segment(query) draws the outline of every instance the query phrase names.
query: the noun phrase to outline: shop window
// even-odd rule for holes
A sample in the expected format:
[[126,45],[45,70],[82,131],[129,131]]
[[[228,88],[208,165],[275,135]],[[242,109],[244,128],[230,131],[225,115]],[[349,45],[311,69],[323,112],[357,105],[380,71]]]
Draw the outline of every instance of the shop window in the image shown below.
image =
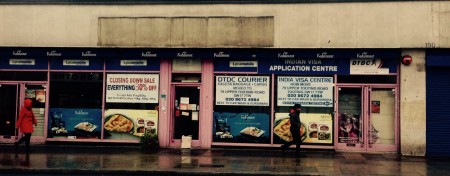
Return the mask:
[[47,81],[47,71],[38,72],[34,72],[22,71],[21,72],[15,71],[16,72],[10,71],[5,71],[0,73],[0,80],[5,80],[26,81]]
[[109,73],[106,77],[105,104],[104,123],[104,139],[129,140],[137,140],[147,131],[154,129],[157,131],[158,117],[159,79],[159,74],[135,74],[113,73]]
[[300,114],[301,124],[302,125],[300,131],[304,145],[305,144],[332,145],[333,139],[332,132],[333,134],[333,112],[334,82],[332,76],[317,77],[301,76],[276,76],[275,92],[274,123],[273,125],[274,129],[274,144],[280,144],[292,140],[292,136],[285,134],[290,134],[289,127],[289,114],[293,105],[297,103],[302,105],[302,110]]
[[84,139],[88,138],[101,139],[101,134],[102,94],[103,84],[103,73],[87,73],[65,72],[55,72],[50,74],[50,82],[49,121],[48,138],[57,137],[72,139]]
[[213,142],[251,143],[270,143],[271,132],[270,127],[271,120],[270,119],[270,99],[271,85],[270,76],[222,75],[215,75],[215,94],[214,115]]

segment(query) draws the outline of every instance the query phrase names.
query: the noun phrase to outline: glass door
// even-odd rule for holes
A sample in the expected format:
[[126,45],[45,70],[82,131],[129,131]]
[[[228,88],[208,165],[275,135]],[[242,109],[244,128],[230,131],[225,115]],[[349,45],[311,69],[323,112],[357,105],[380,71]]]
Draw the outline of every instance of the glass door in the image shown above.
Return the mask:
[[16,84],[1,84],[0,87],[0,95],[1,99],[0,104],[0,136],[0,140],[2,140],[12,142],[15,140],[13,139],[15,138],[11,137],[16,135],[15,124],[16,126],[16,120],[18,116],[19,102],[19,86]]
[[35,115],[38,124],[34,128],[34,132],[31,139],[35,142],[44,140],[45,109],[45,101],[46,95],[45,86],[41,84],[34,85],[23,83],[12,83],[8,84],[0,84],[0,97],[3,99],[0,102],[0,136],[3,136],[0,139],[6,142],[15,142],[15,137],[19,137],[19,134],[15,127],[19,114],[20,109],[23,104],[23,99],[31,99],[33,102],[33,106],[32,110]]
[[172,127],[171,134],[174,144],[178,146],[181,141],[182,136],[192,136],[192,146],[197,146],[199,138],[199,106],[200,90],[199,86],[185,86],[177,85],[172,87],[174,91],[173,102],[173,108]]
[[369,151],[397,151],[397,136],[396,129],[397,125],[396,96],[396,88],[378,88],[372,87],[369,91],[368,120],[369,122],[367,129],[368,129],[368,141],[367,139],[368,147],[367,145]]
[[397,140],[398,136],[396,130],[398,118],[396,109],[397,105],[396,99],[396,88],[388,88],[368,86],[354,86],[352,87],[338,87],[338,108],[337,112],[338,118],[335,124],[337,128],[337,139],[336,148],[339,150],[375,151],[397,151]]

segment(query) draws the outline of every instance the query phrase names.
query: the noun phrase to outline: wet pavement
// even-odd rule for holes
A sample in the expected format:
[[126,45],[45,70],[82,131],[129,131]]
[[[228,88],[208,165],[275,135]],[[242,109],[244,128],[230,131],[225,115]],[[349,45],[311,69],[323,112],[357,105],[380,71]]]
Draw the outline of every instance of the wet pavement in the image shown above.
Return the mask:
[[391,153],[371,153],[337,152],[333,150],[316,150],[306,149],[302,150],[300,158],[294,157],[295,152],[291,150],[283,154],[280,150],[272,148],[255,149],[245,148],[214,148],[209,150],[199,149],[161,149],[157,151],[142,150],[137,146],[96,146],[92,145],[86,146],[60,145],[32,145],[30,155],[19,152],[18,158],[15,158],[13,144],[0,144],[0,175],[71,175],[75,176],[84,175],[405,175],[409,176],[432,175],[450,175],[450,158],[409,157]]

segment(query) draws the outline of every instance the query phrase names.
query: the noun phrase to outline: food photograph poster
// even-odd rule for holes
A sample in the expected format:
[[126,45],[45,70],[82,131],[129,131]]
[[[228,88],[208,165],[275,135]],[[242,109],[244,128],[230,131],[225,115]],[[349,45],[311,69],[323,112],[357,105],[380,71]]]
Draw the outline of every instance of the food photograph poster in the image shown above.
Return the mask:
[[[333,140],[332,131],[333,131],[332,126],[333,123],[331,114],[304,114],[300,114],[301,123],[301,127],[300,132],[303,143],[328,144],[332,144],[332,138]],[[292,141],[292,135],[290,132],[290,126],[289,113],[275,113],[274,128],[274,135],[275,137],[274,142],[278,143],[282,143],[286,141]]]
[[101,119],[102,113],[101,109],[83,109],[61,108],[49,108],[49,116],[50,114],[48,137],[63,137],[71,139],[94,138],[101,139]]
[[226,142],[249,143],[270,143],[270,133],[269,129],[270,121],[270,115],[265,113],[241,113],[219,112],[214,112],[213,117],[214,115],[213,142]]
[[105,111],[104,128],[105,131],[104,136],[105,139],[125,139],[134,140],[138,139],[144,134],[146,130],[155,129],[157,133],[158,119],[158,111],[154,110],[141,110],[119,109],[109,109]]
[[108,74],[106,82],[106,102],[109,103],[158,103],[159,77],[159,75],[155,74]]

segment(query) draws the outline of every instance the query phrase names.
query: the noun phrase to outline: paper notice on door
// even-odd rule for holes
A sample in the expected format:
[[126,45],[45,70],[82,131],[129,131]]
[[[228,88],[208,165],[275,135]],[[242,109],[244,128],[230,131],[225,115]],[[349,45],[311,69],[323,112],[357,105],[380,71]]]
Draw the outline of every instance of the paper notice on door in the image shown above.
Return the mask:
[[189,97],[180,97],[180,104],[189,104]]
[[182,111],[181,114],[183,116],[189,116],[189,112],[185,111]]
[[198,121],[198,111],[192,111],[192,120],[194,121]]

